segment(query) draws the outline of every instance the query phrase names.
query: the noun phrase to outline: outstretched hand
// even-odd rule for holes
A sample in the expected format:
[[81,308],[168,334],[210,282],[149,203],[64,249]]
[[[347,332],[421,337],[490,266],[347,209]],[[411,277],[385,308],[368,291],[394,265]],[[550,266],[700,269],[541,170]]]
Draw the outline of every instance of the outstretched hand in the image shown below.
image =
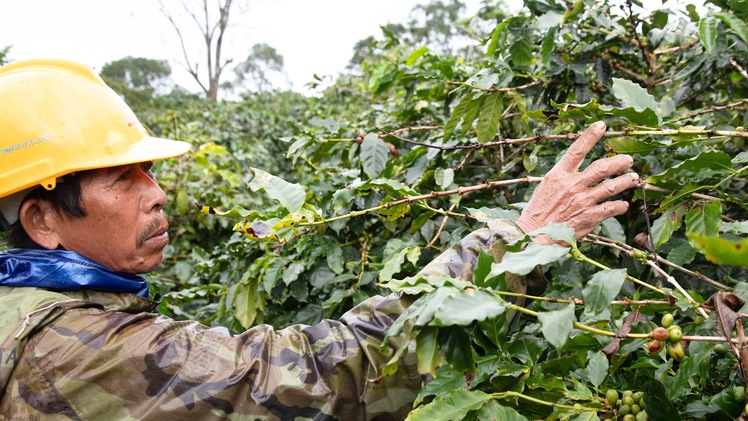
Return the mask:
[[595,161],[582,171],[578,171],[586,156],[592,148],[602,137],[606,129],[604,122],[598,121],[587,128],[569,148],[562,158],[546,175],[534,192],[532,197],[516,223],[524,232],[531,232],[553,222],[565,222],[574,229],[576,238],[580,239],[593,230],[596,225],[608,218],[625,213],[628,208],[628,202],[622,200],[605,201],[611,197],[639,184],[639,175],[633,172],[609,178],[633,166],[633,159],[627,155],[620,155]]

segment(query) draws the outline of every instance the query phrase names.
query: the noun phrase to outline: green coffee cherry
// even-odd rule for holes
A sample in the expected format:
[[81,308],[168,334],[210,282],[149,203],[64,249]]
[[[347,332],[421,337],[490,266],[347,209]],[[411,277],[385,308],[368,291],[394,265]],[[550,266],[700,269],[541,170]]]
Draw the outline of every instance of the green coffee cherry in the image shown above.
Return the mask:
[[630,414],[631,410],[630,406],[628,405],[622,404],[624,405],[621,405],[618,411],[619,415],[625,415]]
[[674,320],[674,316],[670,313],[667,313],[662,316],[661,325],[663,327],[667,328],[673,325]]
[[745,391],[743,387],[739,386],[734,389],[733,393],[733,397],[735,401],[740,402],[745,402]]
[[682,335],[682,330],[678,327],[679,328],[674,328],[670,330],[668,337],[668,341],[671,343],[677,343],[681,341],[682,339],[683,333]]
[[685,355],[685,352],[681,344],[679,343],[672,343],[668,345],[668,355],[676,361],[680,361]]
[[617,390],[611,388],[606,391],[606,399],[610,406],[614,406],[618,403],[619,399],[619,395]]
[[724,343],[717,343],[713,346],[713,350],[719,355],[724,355],[730,352],[730,349],[728,345]]

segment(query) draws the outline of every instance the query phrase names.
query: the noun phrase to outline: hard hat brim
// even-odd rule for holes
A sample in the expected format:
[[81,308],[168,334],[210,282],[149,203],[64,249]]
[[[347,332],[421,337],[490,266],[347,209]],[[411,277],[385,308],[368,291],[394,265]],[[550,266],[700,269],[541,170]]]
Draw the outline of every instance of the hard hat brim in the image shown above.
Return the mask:
[[80,168],[72,171],[96,169],[112,167],[148,161],[157,161],[182,155],[189,151],[191,145],[186,142],[168,139],[147,136],[142,139],[129,145],[125,151],[119,151],[113,155],[96,158],[87,163],[86,168]]
[[36,186],[41,186],[49,190],[55,188],[57,178],[79,171],[101,169],[149,161],[157,161],[182,155],[190,150],[191,145],[186,142],[154,137],[146,136],[141,139],[130,144],[123,150],[119,150],[112,154],[95,157],[86,161],[84,165],[74,166],[66,166],[50,173],[50,177],[32,183],[19,185],[10,191],[3,191],[0,187],[0,198]]

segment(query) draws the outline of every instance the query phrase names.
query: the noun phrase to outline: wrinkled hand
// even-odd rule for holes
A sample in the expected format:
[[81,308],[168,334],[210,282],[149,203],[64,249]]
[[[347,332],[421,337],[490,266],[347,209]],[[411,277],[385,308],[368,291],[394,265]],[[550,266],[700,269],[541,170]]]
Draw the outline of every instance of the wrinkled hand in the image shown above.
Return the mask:
[[602,137],[606,129],[604,122],[598,121],[587,128],[569,148],[562,158],[547,174],[535,190],[531,199],[517,221],[518,226],[528,233],[553,222],[567,222],[569,226],[575,229],[576,238],[580,239],[590,232],[599,223],[608,218],[622,214],[628,209],[628,202],[622,200],[605,201],[611,197],[639,184],[639,176],[635,173],[629,173],[612,178],[608,178],[633,166],[633,159],[627,155],[620,155],[595,161],[582,171],[578,171],[587,154]]

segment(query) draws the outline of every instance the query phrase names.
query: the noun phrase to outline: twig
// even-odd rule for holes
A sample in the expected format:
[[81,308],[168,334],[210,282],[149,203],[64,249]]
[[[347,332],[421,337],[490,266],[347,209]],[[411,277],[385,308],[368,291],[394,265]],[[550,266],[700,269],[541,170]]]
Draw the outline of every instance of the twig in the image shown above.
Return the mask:
[[671,120],[671,122],[675,122],[693,118],[702,115],[719,111],[727,109],[732,109],[744,104],[748,103],[748,98],[747,98],[740,101],[722,106],[716,106],[690,114]]
[[[614,248],[628,255],[629,257],[636,258],[635,253],[637,251],[645,254],[649,254],[647,252],[637,249],[629,245],[601,236],[594,234],[588,234],[585,238],[585,240],[593,244]],[[657,256],[659,262],[666,265],[674,268],[703,281],[719,289],[726,290],[730,290],[730,287],[697,272],[692,271],[676,264],[660,256]]]
[[699,43],[699,39],[695,39],[685,45],[672,47],[668,48],[660,49],[658,49],[653,52],[656,55],[662,55],[670,53],[677,52],[681,50],[689,49],[693,47]]
[[476,85],[470,84],[463,82],[450,81],[446,84],[461,86],[467,86],[474,89],[483,91],[488,92],[507,92],[516,91],[529,88],[535,86],[542,84],[546,82],[542,77],[541,79],[522,85],[510,87],[498,88],[483,88]]
[[[435,243],[441,234],[445,227],[449,217],[449,215],[445,215],[443,218],[441,223],[437,231],[431,241],[427,244],[426,248],[432,248]],[[456,206],[456,203],[452,203],[449,209],[450,212],[453,211]]]
[[[432,192],[427,194],[415,196],[409,196],[403,199],[398,200],[358,211],[353,211],[347,214],[329,218],[323,218],[319,220],[311,222],[301,222],[295,226],[314,226],[348,218],[355,217],[374,212],[383,209],[388,209],[392,207],[404,204],[408,204],[433,198],[452,195],[463,195],[491,187],[503,186],[521,183],[533,183],[542,181],[542,177],[527,176],[522,178],[485,182],[477,185],[465,187],[461,187],[452,190],[437,192]],[[449,211],[441,211],[442,213],[465,218],[469,217],[469,215],[456,214]],[[429,210],[434,209],[426,206]]]
[[700,312],[705,318],[709,317],[704,308],[699,305],[690,295],[677,281],[675,278],[663,270],[657,265],[655,261],[647,259],[646,264],[653,268],[657,272],[661,274],[666,280],[678,289],[686,298],[692,305],[697,306],[696,310]]
[[[667,189],[649,184],[645,183],[641,183],[644,190],[648,190],[660,192],[665,193],[673,193],[673,190]],[[695,193],[690,193],[690,196],[696,198],[707,200],[713,200],[722,201],[722,199],[715,197],[693,192]]]
[[735,58],[731,58],[730,61],[730,62],[738,71],[744,78],[748,79],[748,72],[733,59]]
[[[388,131],[377,127],[384,137],[388,136],[393,137],[404,142],[445,151],[456,150],[489,148],[504,145],[516,144],[534,142],[544,140],[557,140],[572,141],[579,137],[579,133],[570,133],[558,135],[550,135],[540,134],[533,136],[511,139],[501,139],[496,141],[481,143],[474,143],[467,145],[444,146],[411,140],[395,134],[407,130],[414,130],[417,128],[413,127],[394,131]],[[637,137],[660,136],[666,137],[673,136],[706,136],[703,140],[710,138],[721,137],[733,137],[748,138],[748,131],[734,131],[703,129],[662,129],[658,130],[638,130],[608,131],[602,137],[621,137],[632,136]],[[439,129],[444,128],[441,126],[422,126],[421,129]]]

